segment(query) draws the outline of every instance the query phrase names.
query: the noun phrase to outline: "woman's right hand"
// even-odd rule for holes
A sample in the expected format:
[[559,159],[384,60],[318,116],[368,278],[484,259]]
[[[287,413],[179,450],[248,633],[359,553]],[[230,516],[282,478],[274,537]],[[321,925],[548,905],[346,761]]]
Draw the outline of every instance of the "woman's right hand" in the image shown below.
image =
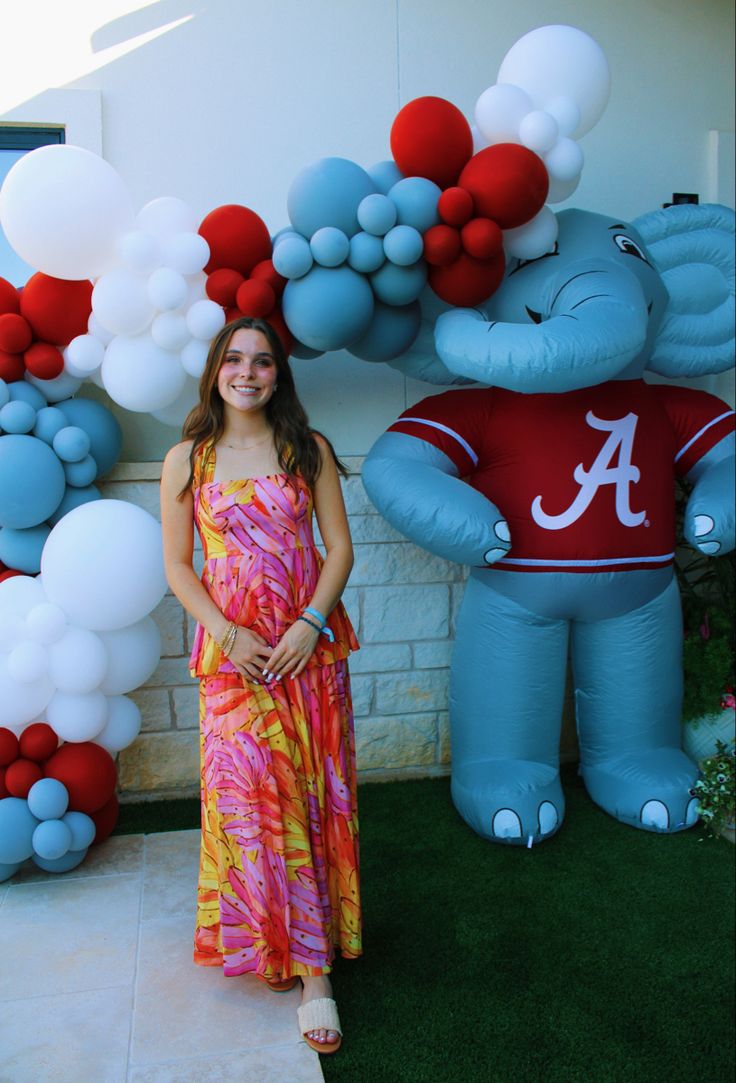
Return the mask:
[[261,683],[265,661],[272,653],[271,648],[259,634],[245,627],[238,626],[234,644],[228,657],[231,663],[245,676],[256,683]]

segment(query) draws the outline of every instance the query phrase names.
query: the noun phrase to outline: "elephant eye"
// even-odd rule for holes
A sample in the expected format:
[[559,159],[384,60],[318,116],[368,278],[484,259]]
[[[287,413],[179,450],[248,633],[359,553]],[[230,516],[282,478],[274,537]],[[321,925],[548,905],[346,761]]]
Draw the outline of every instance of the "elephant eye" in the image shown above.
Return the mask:
[[628,254],[640,259],[646,263],[649,263],[641,247],[629,237],[624,234],[618,233],[613,236],[614,242],[621,252]]

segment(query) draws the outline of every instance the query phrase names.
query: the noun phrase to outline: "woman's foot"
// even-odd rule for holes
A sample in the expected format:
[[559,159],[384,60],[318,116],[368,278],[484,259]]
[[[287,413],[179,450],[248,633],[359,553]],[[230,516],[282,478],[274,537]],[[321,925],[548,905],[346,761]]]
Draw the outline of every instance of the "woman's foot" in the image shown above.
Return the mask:
[[[316,1000],[326,998],[332,1000],[332,987],[329,977],[324,975],[313,977],[302,977],[303,990],[302,995],[302,1006]],[[339,1046],[341,1039],[341,1034],[339,1030],[326,1027],[307,1029],[303,1035],[313,1047],[323,1052],[332,1052]]]

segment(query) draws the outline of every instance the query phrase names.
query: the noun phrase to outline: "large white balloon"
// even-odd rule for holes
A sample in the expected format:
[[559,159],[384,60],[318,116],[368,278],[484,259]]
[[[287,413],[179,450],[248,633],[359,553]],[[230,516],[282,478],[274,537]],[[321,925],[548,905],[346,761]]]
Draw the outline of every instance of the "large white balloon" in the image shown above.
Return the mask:
[[108,720],[101,732],[96,735],[95,742],[103,747],[113,755],[129,745],[137,736],[140,731],[142,718],[140,710],[134,702],[125,696],[121,695],[108,698]]
[[54,526],[44,546],[41,561],[43,584],[48,599],[64,609],[71,623],[97,631],[108,631],[136,623],[153,610],[166,592],[160,524],[141,507],[121,501],[104,499],[90,502],[73,509]]
[[145,205],[138,213],[136,220],[136,224],[139,230],[148,232],[160,240],[181,232],[192,232],[197,230],[197,218],[192,208],[182,200],[176,197],[158,197]]
[[580,111],[580,119],[571,134],[577,140],[594,126],[605,109],[610,91],[610,75],[607,61],[601,48],[590,36],[575,27],[564,25],[550,25],[537,28],[526,34],[514,44],[506,55],[499,69],[497,83],[510,83],[526,91],[536,109],[546,110],[547,103],[563,97],[572,100]]
[[92,294],[92,311],[101,324],[116,335],[133,336],[143,331],[151,321],[154,315],[154,307],[148,296],[146,280],[134,272],[120,268],[116,268],[101,277],[95,285]]
[[147,412],[159,410],[175,401],[183,389],[187,377],[178,354],[162,349],[154,343],[150,335],[145,334],[133,337],[116,337],[107,348],[100,372],[105,390],[116,403],[132,411]]
[[32,267],[58,278],[78,280],[100,275],[112,262],[117,237],[132,226],[133,210],[129,194],[120,176],[106,161],[88,150],[68,144],[40,147],[21,157],[9,172],[0,192],[0,221],[11,246]]
[[100,633],[100,638],[106,648],[108,659],[107,671],[99,689],[108,696],[115,696],[129,692],[145,682],[154,671],[160,658],[161,640],[159,629],[155,622],[149,615],[127,627]]
[[80,742],[91,740],[99,734],[105,726],[108,718],[108,701],[100,691],[94,691],[84,694],[56,691],[50,699],[46,708],[46,716],[49,724],[63,741]]
[[49,662],[49,676],[59,690],[69,693],[87,693],[96,689],[105,676],[108,664],[107,652],[101,639],[96,633],[80,627],[69,627],[61,639],[48,648]]

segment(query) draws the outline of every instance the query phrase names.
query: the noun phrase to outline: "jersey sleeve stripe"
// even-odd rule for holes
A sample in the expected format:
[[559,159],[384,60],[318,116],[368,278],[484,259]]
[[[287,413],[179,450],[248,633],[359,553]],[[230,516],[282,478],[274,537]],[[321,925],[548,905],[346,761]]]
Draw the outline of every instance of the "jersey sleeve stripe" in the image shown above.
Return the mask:
[[[710,421],[699,430],[678,452],[675,457],[676,464],[703,435],[715,426],[728,419],[734,416],[734,411],[730,410],[723,413]],[[709,446],[713,446],[718,440],[714,440]],[[701,454],[705,453],[706,448]]]
[[[477,466],[479,459],[478,455],[462,436],[449,427],[439,422],[419,417],[410,417],[402,416],[391,426],[389,431],[402,431],[404,425],[407,425],[407,434],[420,437],[419,433],[413,430],[414,426],[423,426],[437,431],[450,438],[453,442],[457,451],[462,450],[469,460],[473,468]],[[462,473],[468,472],[465,468],[467,464],[462,459],[458,461],[457,454],[453,456],[450,449],[453,445],[448,445],[446,441],[442,441],[439,449],[444,451],[455,461]]]

